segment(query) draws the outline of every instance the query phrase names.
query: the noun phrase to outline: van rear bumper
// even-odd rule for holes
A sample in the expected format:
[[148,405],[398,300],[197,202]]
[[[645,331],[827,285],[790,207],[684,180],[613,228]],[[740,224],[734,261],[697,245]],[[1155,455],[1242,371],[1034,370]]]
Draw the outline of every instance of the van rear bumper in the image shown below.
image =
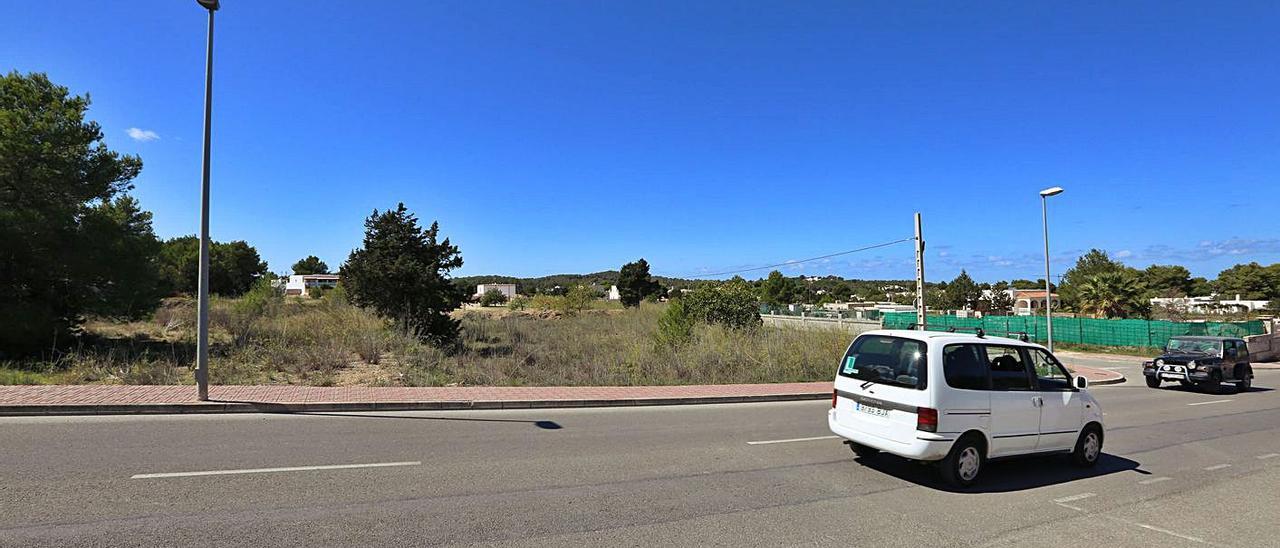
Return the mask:
[[955,441],[941,435],[924,432],[917,432],[915,437],[912,441],[904,443],[854,429],[840,424],[836,419],[836,410],[828,411],[828,424],[830,429],[835,435],[853,442],[906,458],[924,461],[936,461],[945,458]]

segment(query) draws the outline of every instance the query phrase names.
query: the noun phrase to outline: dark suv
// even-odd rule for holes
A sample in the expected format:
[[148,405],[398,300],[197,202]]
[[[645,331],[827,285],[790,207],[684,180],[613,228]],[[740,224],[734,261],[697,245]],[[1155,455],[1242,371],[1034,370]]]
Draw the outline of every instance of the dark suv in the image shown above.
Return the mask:
[[1196,386],[1216,392],[1221,390],[1222,382],[1234,383],[1238,392],[1245,392],[1250,388],[1253,374],[1245,341],[1239,338],[1198,336],[1181,336],[1170,339],[1162,355],[1142,365],[1147,387],[1158,388],[1163,380],[1176,381],[1185,387]]

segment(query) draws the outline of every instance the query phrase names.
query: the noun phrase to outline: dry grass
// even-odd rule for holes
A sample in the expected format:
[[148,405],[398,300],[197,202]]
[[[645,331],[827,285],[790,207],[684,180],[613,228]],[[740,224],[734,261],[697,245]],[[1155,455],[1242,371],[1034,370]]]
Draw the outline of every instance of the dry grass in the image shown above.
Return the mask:
[[[467,385],[597,385],[698,384],[829,380],[834,362],[849,340],[843,333],[768,328],[740,331],[699,324],[690,343],[674,349],[656,343],[657,318],[664,305],[646,303],[637,310],[586,310],[573,314],[547,314],[542,311],[458,311],[464,327],[460,346],[447,352],[423,344],[370,313],[337,300],[309,301],[247,298],[211,302],[211,381],[217,384],[271,384],[408,386]],[[194,352],[194,302],[180,299],[166,302],[150,322],[115,323],[97,320],[86,325],[90,335],[80,347],[35,361],[0,365],[0,384],[81,383],[130,384],[191,384]]]

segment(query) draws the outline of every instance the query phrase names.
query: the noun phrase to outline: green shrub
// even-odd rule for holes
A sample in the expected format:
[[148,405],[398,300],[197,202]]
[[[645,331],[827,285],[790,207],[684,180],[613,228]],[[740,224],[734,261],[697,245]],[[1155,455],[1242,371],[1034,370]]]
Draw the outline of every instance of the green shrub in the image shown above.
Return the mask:
[[736,329],[752,328],[761,325],[762,321],[759,314],[759,306],[755,293],[745,281],[735,279],[716,286],[703,286],[680,299],[690,316],[709,324],[716,324]]
[[672,348],[677,348],[685,345],[692,339],[693,331],[696,321],[687,311],[686,307],[682,300],[675,300],[668,305],[658,319],[657,324],[658,328],[655,338],[659,345]]
[[485,292],[480,298],[479,305],[487,307],[500,305],[507,302],[507,296],[502,292],[496,289],[492,289]]
[[516,311],[523,310],[529,306],[530,299],[527,297],[518,295],[507,303],[507,307],[509,310]]

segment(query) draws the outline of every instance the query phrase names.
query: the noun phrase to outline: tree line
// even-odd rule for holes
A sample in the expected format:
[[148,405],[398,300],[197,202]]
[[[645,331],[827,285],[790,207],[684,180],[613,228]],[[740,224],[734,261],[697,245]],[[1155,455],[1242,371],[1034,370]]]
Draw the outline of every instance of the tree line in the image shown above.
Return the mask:
[[[152,217],[129,193],[144,164],[138,156],[121,154],[106,147],[100,125],[84,118],[91,101],[49,80],[45,74],[11,72],[0,77],[0,359],[73,344],[87,316],[137,320],[153,313],[163,297],[197,292],[200,239],[193,235],[160,240],[153,230]],[[352,252],[340,269],[347,295],[353,303],[371,308],[423,338],[444,345],[456,339],[458,323],[447,316],[462,300],[447,274],[463,264],[458,248],[438,238],[439,226],[423,229],[402,203],[395,210],[376,211],[367,219],[364,246]],[[230,297],[241,295],[273,278],[256,249],[244,241],[210,242],[210,293]],[[312,255],[293,265],[296,274],[329,272],[329,266]]]

